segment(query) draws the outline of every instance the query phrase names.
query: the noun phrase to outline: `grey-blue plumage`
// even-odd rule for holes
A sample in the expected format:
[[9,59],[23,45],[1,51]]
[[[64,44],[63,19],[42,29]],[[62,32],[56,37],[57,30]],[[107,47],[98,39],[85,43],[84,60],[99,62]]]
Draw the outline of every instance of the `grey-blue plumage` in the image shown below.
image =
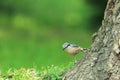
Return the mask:
[[70,44],[71,43],[65,42],[62,46],[63,50],[67,48]]
[[62,46],[63,50],[67,48],[68,46],[75,47],[79,47],[79,46],[75,44],[71,44],[67,42],[65,42]]
[[74,47],[78,47],[78,45],[74,44],[70,44],[70,46]]

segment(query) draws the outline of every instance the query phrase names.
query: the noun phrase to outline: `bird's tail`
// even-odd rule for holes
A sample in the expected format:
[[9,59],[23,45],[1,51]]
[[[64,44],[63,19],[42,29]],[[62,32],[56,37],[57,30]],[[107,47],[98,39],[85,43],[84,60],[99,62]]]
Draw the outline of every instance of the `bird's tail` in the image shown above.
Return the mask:
[[81,48],[81,51],[86,53],[87,52],[87,48]]

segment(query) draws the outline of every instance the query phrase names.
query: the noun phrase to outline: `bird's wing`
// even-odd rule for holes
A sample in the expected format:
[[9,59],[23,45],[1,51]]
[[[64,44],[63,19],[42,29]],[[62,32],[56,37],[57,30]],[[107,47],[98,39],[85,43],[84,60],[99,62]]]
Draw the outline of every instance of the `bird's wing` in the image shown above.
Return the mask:
[[79,47],[75,44],[70,44],[70,46],[75,47]]

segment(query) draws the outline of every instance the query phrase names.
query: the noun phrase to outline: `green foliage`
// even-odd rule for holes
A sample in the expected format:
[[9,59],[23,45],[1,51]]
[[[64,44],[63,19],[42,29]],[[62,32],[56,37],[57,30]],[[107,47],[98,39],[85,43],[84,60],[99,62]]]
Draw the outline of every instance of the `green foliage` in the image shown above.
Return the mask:
[[[87,27],[90,21],[89,20],[91,17],[92,16],[96,14],[98,12],[94,11],[97,9],[94,7],[93,7],[88,3],[84,0],[79,0],[81,1],[77,0],[35,0],[37,1],[31,0],[9,0],[11,1],[7,0],[7,1],[2,0],[1,2],[0,0],[1,8],[3,8],[3,13],[7,13],[12,19],[11,15],[12,16],[22,14],[26,16],[36,20],[36,23],[37,21],[40,25],[42,25],[40,24],[45,25],[49,26],[48,25],[52,26],[56,27],[54,26],[63,27],[76,27],[74,26],[81,27],[79,26]],[[43,26],[39,26],[41,27]]]

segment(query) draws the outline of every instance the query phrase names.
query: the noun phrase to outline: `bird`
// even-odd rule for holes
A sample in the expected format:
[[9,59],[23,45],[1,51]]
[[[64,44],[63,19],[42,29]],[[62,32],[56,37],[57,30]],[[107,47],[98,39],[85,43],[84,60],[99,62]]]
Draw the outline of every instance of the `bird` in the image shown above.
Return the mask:
[[75,44],[71,44],[67,42],[63,43],[62,47],[65,52],[66,50],[66,52],[74,57],[76,63],[76,56],[79,52],[85,50],[83,48]]

